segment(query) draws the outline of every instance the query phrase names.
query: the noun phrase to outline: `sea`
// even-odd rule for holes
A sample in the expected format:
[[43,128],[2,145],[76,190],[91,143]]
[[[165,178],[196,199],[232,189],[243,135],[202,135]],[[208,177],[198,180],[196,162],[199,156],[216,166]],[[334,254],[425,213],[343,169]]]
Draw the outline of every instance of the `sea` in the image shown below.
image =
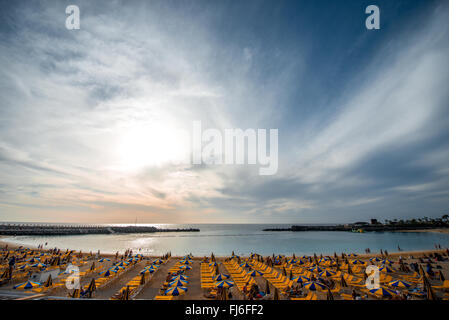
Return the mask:
[[118,251],[122,253],[127,249],[131,249],[136,253],[154,256],[162,255],[169,252],[176,257],[192,253],[195,257],[213,254],[217,256],[227,256],[233,253],[244,256],[254,253],[265,255],[279,254],[290,255],[310,255],[314,253],[328,255],[353,252],[364,253],[366,248],[370,249],[372,253],[378,252],[382,249],[391,252],[398,251],[398,245],[403,251],[432,250],[438,244],[445,248],[449,247],[449,234],[426,232],[367,232],[363,233],[314,231],[300,232],[284,231],[280,232],[268,231],[262,231],[267,228],[289,228],[292,224],[137,224],[143,226],[153,226],[166,229],[187,228],[198,228],[201,232],[168,232],[133,234],[89,235],[57,236],[18,236],[2,238],[5,241],[30,247],[47,243],[47,248],[54,248],[80,250],[88,252],[114,253]]

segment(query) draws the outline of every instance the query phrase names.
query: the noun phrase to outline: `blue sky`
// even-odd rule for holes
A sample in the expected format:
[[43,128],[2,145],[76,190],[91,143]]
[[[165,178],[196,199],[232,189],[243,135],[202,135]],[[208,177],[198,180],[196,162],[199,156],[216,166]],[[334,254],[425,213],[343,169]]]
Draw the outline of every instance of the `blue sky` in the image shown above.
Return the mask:
[[[7,221],[103,222],[139,222],[311,223],[347,222],[379,218],[436,217],[448,212],[449,196],[449,62],[449,9],[446,1],[69,1],[1,2],[0,53],[0,219]],[[279,170],[275,176],[258,176],[255,166],[200,166],[175,164],[171,161],[191,151],[185,139],[197,119],[209,128],[277,128],[279,132]],[[77,3],[81,12],[81,30],[65,29],[65,6]],[[367,30],[365,8],[372,4],[378,5],[381,12],[381,30]]]

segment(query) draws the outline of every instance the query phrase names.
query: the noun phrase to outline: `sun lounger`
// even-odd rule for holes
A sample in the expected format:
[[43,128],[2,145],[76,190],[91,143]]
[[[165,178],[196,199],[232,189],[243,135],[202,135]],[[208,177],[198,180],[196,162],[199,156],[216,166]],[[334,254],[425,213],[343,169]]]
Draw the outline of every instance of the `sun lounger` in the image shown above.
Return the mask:
[[310,291],[309,291],[306,297],[302,298],[291,297],[290,300],[317,300],[317,295],[314,293]]
[[353,300],[353,299],[352,295],[343,293],[341,293],[340,296],[345,300]]
[[174,298],[174,296],[170,295],[171,296],[166,295],[168,296],[157,295],[154,299],[155,300],[173,300]]
[[439,286],[432,286],[433,288],[438,289],[445,289],[443,290],[449,289],[449,280],[445,280],[443,283],[443,285]]

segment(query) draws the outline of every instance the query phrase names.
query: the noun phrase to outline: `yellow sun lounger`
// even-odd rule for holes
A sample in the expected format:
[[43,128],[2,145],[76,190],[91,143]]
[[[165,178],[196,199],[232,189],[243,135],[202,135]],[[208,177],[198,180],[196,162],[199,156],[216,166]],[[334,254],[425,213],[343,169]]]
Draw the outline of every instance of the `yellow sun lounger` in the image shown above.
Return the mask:
[[174,296],[163,296],[159,295],[155,297],[154,300],[173,300]]

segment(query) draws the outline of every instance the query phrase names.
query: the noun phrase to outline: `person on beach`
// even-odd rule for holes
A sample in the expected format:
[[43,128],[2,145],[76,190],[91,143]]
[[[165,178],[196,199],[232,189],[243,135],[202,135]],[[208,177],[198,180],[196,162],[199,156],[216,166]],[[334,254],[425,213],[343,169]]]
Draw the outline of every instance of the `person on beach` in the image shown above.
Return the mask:
[[432,265],[429,263],[427,263],[426,268],[426,273],[429,274],[429,275],[432,279],[434,277],[434,273]]
[[16,259],[14,254],[10,259],[8,265],[9,263],[9,279],[13,278],[12,277],[12,274],[14,270],[16,262]]
[[248,282],[244,285],[243,290],[243,292],[246,296],[248,293],[248,288],[249,282]]

